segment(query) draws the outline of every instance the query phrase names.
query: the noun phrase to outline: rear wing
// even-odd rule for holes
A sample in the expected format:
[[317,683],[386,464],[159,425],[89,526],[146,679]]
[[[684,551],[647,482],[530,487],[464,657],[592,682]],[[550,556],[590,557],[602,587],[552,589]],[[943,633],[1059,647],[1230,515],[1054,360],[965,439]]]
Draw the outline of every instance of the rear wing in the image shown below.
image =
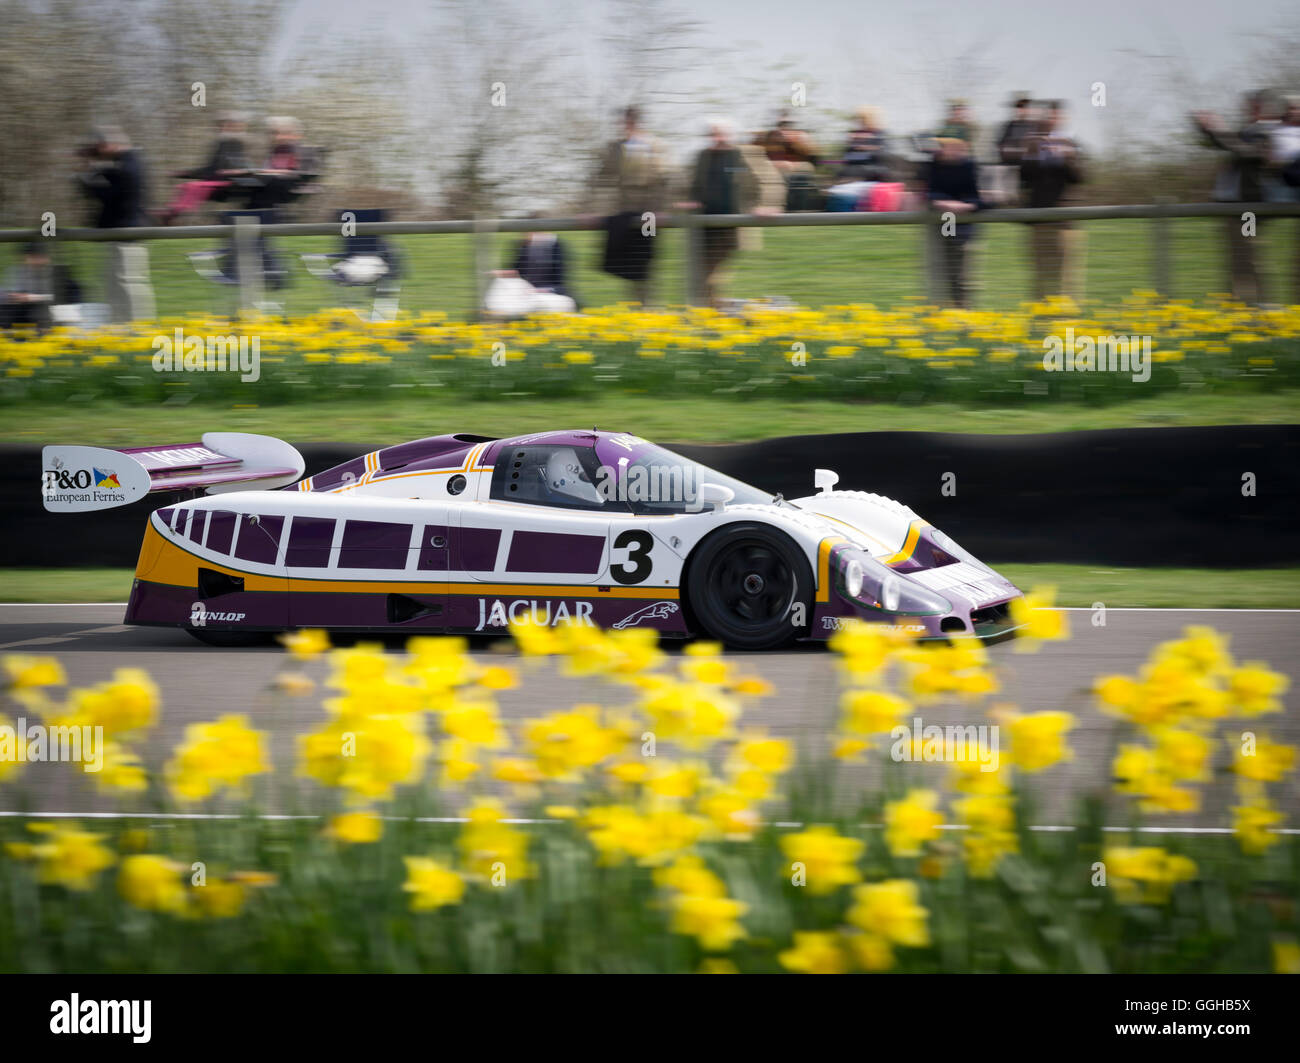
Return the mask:
[[245,433],[205,432],[200,442],[114,449],[69,445],[43,447],[42,494],[45,509],[52,512],[82,512],[126,505],[150,493],[202,491],[212,494],[250,488],[271,489],[294,483],[304,474],[305,460],[292,445],[272,437]]

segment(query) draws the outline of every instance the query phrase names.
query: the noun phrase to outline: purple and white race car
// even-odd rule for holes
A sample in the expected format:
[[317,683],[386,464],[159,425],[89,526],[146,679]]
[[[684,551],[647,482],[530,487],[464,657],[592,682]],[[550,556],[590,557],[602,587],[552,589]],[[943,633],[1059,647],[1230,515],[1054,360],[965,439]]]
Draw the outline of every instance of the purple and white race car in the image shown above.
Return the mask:
[[894,626],[921,637],[1001,636],[1014,630],[1009,605],[1018,589],[900,502],[867,492],[834,490],[836,473],[816,469],[811,496],[786,501],[634,436],[595,430],[547,432],[504,439],[462,434],[427,438],[372,452],[303,480],[304,458],[280,439],[237,433],[207,433],[199,443],[112,450],[84,447],[46,447],[44,500],[48,510],[84,510],[124,504],[150,491],[198,494],[151,513],[124,622],[179,627],[208,643],[233,644],[263,632],[312,627],[365,632],[506,632],[512,620],[554,625],[567,621],[610,628],[647,627],[670,637],[707,636],[739,649],[773,649],[796,639],[827,639],[851,616]]

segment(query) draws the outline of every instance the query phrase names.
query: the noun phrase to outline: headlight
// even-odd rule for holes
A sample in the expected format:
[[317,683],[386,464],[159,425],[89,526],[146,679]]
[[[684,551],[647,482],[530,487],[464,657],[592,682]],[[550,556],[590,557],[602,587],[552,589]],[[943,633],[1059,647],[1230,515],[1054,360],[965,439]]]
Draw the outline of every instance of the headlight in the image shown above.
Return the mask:
[[858,548],[848,547],[842,555],[842,592],[848,599],[898,615],[941,615],[951,611],[952,605],[943,595],[932,589],[897,573]]
[[845,585],[848,596],[855,598],[861,593],[864,580],[864,571],[860,562],[855,559],[849,561],[844,573]]

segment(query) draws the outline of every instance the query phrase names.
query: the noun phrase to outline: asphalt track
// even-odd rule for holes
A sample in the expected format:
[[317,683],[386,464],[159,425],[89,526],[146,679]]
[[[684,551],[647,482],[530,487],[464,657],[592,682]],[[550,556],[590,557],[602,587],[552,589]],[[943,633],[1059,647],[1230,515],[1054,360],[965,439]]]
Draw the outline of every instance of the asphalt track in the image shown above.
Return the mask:
[[[1070,611],[1072,639],[1029,653],[1017,652],[1015,641],[989,647],[1004,676],[1001,698],[1029,711],[1064,708],[1077,716],[1070,739],[1074,758],[1036,778],[1036,824],[1069,825],[1078,796],[1109,789],[1109,766],[1116,742],[1128,737],[1125,725],[1097,711],[1086,692],[1094,676],[1134,672],[1155,642],[1178,636],[1187,624],[1207,624],[1231,636],[1231,650],[1238,660],[1261,660],[1292,677],[1286,712],[1254,720],[1254,729],[1291,744],[1300,742],[1300,715],[1294,708],[1300,689],[1300,610],[1109,610],[1104,626],[1093,626],[1090,611]],[[36,653],[57,655],[75,686],[106,680],[118,666],[144,668],[162,688],[162,719],[143,751],[147,764],[161,764],[188,724],[233,712],[244,712],[271,734],[278,779],[291,780],[295,735],[313,728],[321,718],[320,696],[293,697],[271,690],[275,676],[293,665],[279,648],[221,649],[203,646],[182,631],[122,626],[122,604],[0,605],[0,653]],[[825,755],[836,722],[838,687],[831,654],[821,645],[774,653],[733,655],[733,661],[773,683],[776,694],[752,703],[743,721],[798,743],[802,759]],[[499,697],[503,716],[512,721],[590,700],[614,705],[622,698],[617,688],[559,676],[548,661],[518,661],[508,639],[476,639],[470,652],[493,662],[521,665],[522,683]],[[99,796],[84,774],[62,764],[28,764],[19,783],[0,786],[0,812],[88,813],[118,808],[117,802]],[[1204,789],[1205,801],[1199,814],[1147,821],[1181,828],[1222,829],[1230,825],[1231,783],[1224,772]],[[925,724],[987,723],[977,707],[954,704],[920,709]],[[1293,772],[1288,781],[1272,788],[1276,802],[1290,814],[1288,828],[1299,827],[1300,791]],[[847,794],[873,782],[880,766],[870,763],[836,779]],[[932,765],[906,765],[902,770],[931,785],[939,778]],[[1114,798],[1106,822],[1124,823],[1123,799]],[[319,679],[324,667],[315,661],[305,669]],[[4,703],[0,715],[16,716],[15,705]]]

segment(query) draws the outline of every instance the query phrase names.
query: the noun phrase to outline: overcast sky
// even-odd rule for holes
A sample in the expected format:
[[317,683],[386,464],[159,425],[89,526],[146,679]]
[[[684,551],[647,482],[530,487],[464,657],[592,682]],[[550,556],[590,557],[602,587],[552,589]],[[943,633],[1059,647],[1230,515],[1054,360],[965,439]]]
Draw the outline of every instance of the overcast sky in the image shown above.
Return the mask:
[[[915,131],[934,125],[949,94],[969,96],[980,125],[1002,121],[1007,96],[1015,90],[1070,101],[1072,130],[1095,150],[1121,138],[1122,128],[1172,125],[1192,106],[1231,108],[1251,71],[1249,58],[1269,31],[1300,28],[1294,0],[1092,0],[1082,2],[995,0],[955,3],[864,0],[688,0],[680,9],[704,25],[698,41],[708,48],[729,51],[731,62],[701,62],[685,81],[697,81],[700,113],[724,110],[745,126],[765,122],[788,100],[792,80],[808,84],[810,126],[829,126],[825,113],[871,104],[881,107],[891,131]],[[341,38],[366,26],[396,41],[435,18],[429,0],[297,0],[276,54],[287,55],[309,27]],[[529,10],[550,10],[593,65],[601,62],[600,40],[611,10],[605,0],[562,0],[545,8],[531,0]],[[1106,83],[1106,107],[1092,106],[1090,96],[1095,82]]]

